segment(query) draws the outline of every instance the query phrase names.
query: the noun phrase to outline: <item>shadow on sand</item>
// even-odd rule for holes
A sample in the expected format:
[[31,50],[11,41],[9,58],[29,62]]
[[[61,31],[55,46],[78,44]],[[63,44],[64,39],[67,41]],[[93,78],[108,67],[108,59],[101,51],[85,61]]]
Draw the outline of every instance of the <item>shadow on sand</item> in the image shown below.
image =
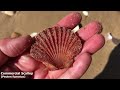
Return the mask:
[[120,42],[119,44],[120,40],[118,39],[114,38],[112,39],[113,43],[117,45],[112,51],[109,57],[108,63],[106,65],[104,69],[100,74],[95,77],[95,79],[120,79]]

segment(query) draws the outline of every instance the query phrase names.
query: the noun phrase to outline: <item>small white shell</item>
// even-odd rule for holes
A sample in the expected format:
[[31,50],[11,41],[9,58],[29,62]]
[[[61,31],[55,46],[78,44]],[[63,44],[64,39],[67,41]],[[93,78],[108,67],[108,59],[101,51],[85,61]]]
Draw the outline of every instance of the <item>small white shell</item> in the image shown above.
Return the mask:
[[84,11],[82,12],[84,16],[88,16],[88,11]]
[[14,11],[2,11],[0,12],[9,16],[13,16],[14,15]]
[[72,31],[75,33],[76,32],[79,30],[79,25],[77,25]]
[[21,34],[17,32],[13,32],[11,35],[11,38],[15,38],[21,36]]
[[107,33],[106,40],[112,40],[113,36],[112,37],[111,33]]
[[31,37],[35,37],[38,33],[36,32],[34,32],[30,34]]

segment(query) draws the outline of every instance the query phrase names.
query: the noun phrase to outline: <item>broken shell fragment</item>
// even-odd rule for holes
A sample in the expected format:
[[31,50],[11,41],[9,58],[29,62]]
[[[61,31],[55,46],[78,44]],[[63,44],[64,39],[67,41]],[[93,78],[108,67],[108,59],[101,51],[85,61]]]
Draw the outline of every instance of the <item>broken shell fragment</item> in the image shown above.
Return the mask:
[[16,11],[2,11],[0,12],[9,16],[13,16],[15,12]]
[[112,35],[112,33],[107,33],[107,35],[106,42],[108,40],[112,41],[115,45],[119,45],[120,43],[120,39],[117,38]]
[[112,34],[111,33],[107,33],[107,40],[111,40],[112,38]]
[[15,38],[21,36],[21,34],[16,32],[14,32],[11,34],[11,38]]
[[72,31],[75,33],[76,32],[80,29],[78,24]]
[[46,29],[42,32],[38,34],[35,38],[35,43],[31,46],[30,55],[36,60],[40,61],[50,70],[55,70],[62,69],[66,68],[71,67],[74,61],[74,57],[78,55],[80,52],[82,48],[81,40],[79,36],[78,37],[77,33],[74,33],[70,30],[72,29],[68,29],[64,27],[52,27],[54,28],[50,28]]
[[35,37],[37,34],[37,32],[34,32],[30,34],[31,37]]
[[88,15],[88,11],[83,11],[83,13],[82,11],[83,15],[87,17]]

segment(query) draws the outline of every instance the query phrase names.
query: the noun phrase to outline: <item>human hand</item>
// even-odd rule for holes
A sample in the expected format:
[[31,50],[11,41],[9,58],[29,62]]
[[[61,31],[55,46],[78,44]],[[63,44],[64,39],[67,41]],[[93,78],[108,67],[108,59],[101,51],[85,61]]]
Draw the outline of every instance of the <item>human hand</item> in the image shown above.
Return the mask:
[[[34,75],[30,78],[35,79],[78,79],[85,73],[88,68],[90,64],[92,59],[92,55],[100,49],[102,48],[105,42],[104,37],[99,33],[102,31],[102,27],[100,23],[96,21],[94,21],[84,27],[81,28],[78,32],[79,35],[83,41],[83,48],[80,54],[76,57],[75,56],[75,61],[72,67],[70,68],[58,70],[52,71],[48,71],[48,70],[42,63],[35,60],[29,55],[29,49],[32,44],[33,39],[28,35],[28,36],[21,37],[15,38],[9,38],[0,40],[0,71],[3,72],[7,71],[8,72],[15,72],[19,71],[28,72],[34,72]],[[81,22],[81,16],[80,14],[76,12],[77,13],[72,13],[63,18],[63,19],[56,24],[58,26],[62,26],[67,27],[72,29]]]

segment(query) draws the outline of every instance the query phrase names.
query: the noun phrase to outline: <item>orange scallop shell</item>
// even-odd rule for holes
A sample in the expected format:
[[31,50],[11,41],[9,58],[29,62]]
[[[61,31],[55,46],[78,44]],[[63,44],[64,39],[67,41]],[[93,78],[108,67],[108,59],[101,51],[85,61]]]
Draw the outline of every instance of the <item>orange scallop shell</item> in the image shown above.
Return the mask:
[[82,48],[81,40],[79,36],[75,33],[72,32],[71,29],[70,29],[63,27],[51,27],[53,28],[48,28],[46,29],[42,32],[38,34],[35,38],[35,42],[31,47],[30,53],[32,57],[36,60],[40,61],[47,67],[51,70],[55,70],[62,69],[66,68],[71,67],[74,61],[74,57],[79,54]]

